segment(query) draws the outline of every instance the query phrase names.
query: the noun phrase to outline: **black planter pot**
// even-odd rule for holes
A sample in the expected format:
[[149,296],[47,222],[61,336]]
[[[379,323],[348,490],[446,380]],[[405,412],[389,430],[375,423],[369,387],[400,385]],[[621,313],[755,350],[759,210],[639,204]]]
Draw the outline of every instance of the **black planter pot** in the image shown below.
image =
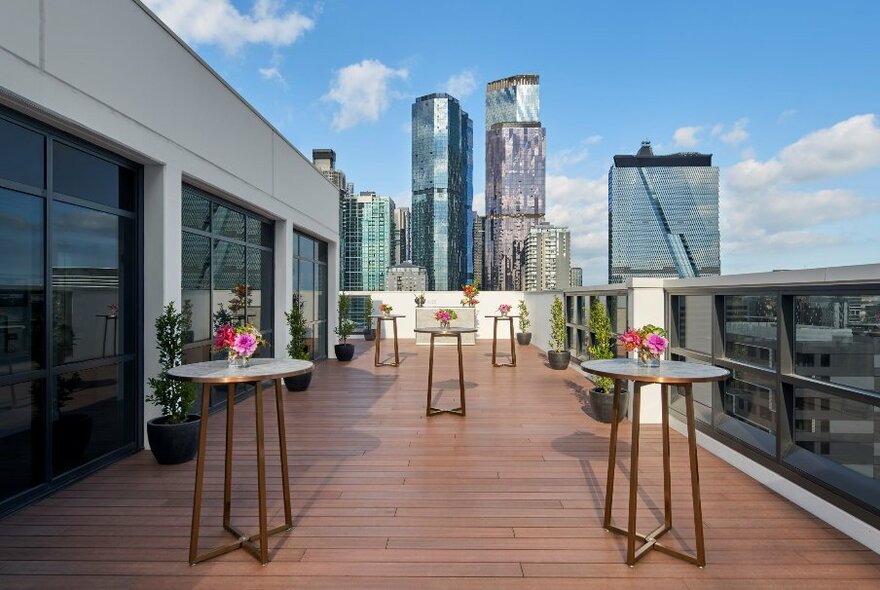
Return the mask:
[[369,329],[364,331],[363,335],[365,341],[374,341],[376,337],[376,333],[373,329]]
[[312,371],[299,375],[291,377],[285,377],[283,380],[288,391],[296,392],[299,391],[304,391],[309,387],[312,377]]
[[335,344],[334,349],[337,360],[342,361],[349,361],[353,359],[354,353],[354,344]]
[[516,338],[519,345],[529,345],[531,340],[532,334],[528,332],[526,333],[517,333]]
[[555,351],[548,351],[548,357],[549,363],[551,368],[557,370],[564,370],[568,368],[570,359],[570,351],[565,351],[561,352]]
[[197,453],[200,422],[200,417],[196,415],[189,415],[186,422],[175,424],[168,424],[166,415],[147,421],[147,433],[150,446],[153,454],[159,464],[168,465],[179,464],[192,460]]
[[[606,392],[593,388],[589,392],[590,403],[597,420],[604,423],[611,423],[613,414],[613,392]],[[620,405],[618,413],[618,422],[622,421],[626,415],[628,403],[628,391],[621,391]]]

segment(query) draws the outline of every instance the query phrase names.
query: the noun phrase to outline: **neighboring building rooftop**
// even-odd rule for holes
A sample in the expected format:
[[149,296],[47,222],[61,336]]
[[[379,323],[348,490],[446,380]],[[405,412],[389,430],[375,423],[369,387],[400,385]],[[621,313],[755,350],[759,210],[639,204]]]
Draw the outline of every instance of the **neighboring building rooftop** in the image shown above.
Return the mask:
[[708,167],[712,166],[712,154],[704,154],[693,152],[683,152],[665,155],[655,155],[648,140],[642,142],[641,147],[635,155],[614,155],[614,163],[615,167],[670,167],[697,166]]

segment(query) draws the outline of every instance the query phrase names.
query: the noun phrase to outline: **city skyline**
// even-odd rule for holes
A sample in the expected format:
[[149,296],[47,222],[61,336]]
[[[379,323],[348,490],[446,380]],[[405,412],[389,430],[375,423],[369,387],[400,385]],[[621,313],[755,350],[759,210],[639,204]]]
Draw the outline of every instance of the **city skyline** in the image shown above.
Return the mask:
[[[876,262],[880,243],[873,229],[880,220],[880,123],[877,116],[880,86],[872,56],[880,53],[880,42],[871,33],[871,24],[880,18],[879,5],[858,3],[858,20],[847,10],[831,10],[819,4],[799,5],[797,22],[790,19],[790,7],[753,2],[709,6],[697,11],[675,6],[645,4],[625,27],[593,27],[591,36],[579,33],[584,22],[613,22],[614,6],[577,3],[567,6],[565,20],[552,10],[525,21],[497,7],[460,4],[462,35],[444,52],[402,22],[428,18],[428,7],[409,6],[403,15],[388,5],[355,6],[324,2],[322,9],[286,2],[256,4],[249,0],[226,2],[224,16],[205,21],[196,1],[188,13],[172,0],[147,0],[163,19],[291,141],[305,148],[332,146],[346,163],[345,170],[359,185],[391,196],[401,206],[409,206],[409,105],[414,97],[436,90],[450,91],[473,117],[477,138],[485,131],[481,90],[487,82],[519,71],[542,75],[542,121],[547,129],[547,221],[572,228],[572,264],[583,268],[585,284],[605,283],[607,268],[607,173],[615,153],[629,153],[639,140],[652,139],[656,153],[691,151],[709,152],[720,169],[721,262],[724,273]],[[530,35],[528,47],[494,42],[478,32],[490,16],[504,36]],[[474,209],[483,214],[483,147],[478,139],[474,155]],[[378,48],[356,42],[362,29],[396,41]],[[667,68],[628,69],[646,52]],[[276,23],[258,34],[256,23]],[[658,36],[655,31],[668,29],[682,34]]]

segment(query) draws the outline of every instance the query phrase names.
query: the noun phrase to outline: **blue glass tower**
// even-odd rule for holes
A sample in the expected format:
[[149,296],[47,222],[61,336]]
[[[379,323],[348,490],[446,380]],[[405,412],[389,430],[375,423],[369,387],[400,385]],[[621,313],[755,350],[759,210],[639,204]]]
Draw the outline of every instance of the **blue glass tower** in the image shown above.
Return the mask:
[[462,110],[458,100],[445,93],[436,93],[417,98],[412,108],[412,262],[427,269],[428,290],[458,290],[468,279],[472,259],[473,143],[473,126],[468,114]]
[[685,153],[656,156],[646,140],[636,155],[617,155],[609,172],[609,283],[620,283],[631,277],[647,277],[678,278],[720,275],[719,186],[719,171],[711,162],[711,154]]

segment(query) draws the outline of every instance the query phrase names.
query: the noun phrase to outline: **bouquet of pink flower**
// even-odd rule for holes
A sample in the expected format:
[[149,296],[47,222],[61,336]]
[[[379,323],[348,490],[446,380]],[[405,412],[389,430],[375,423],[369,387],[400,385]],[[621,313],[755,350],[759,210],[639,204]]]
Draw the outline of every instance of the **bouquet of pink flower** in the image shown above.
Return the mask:
[[387,315],[391,313],[393,309],[392,305],[390,304],[380,304],[379,309],[381,312]]
[[240,359],[246,366],[251,356],[255,353],[258,347],[267,344],[260,332],[251,324],[235,327],[227,323],[219,326],[214,333],[213,351],[218,352],[227,351],[230,364]]
[[452,320],[457,319],[457,314],[454,310],[450,309],[441,309],[436,312],[434,316],[436,320],[440,323],[441,327],[447,328]]
[[480,292],[476,285],[469,284],[462,287],[462,292],[464,297],[461,300],[461,305],[467,305],[472,307],[479,303],[477,296]]
[[506,315],[509,313],[512,308],[512,306],[508,304],[503,304],[499,305],[498,310],[501,314],[502,315]]
[[618,337],[619,340],[629,352],[637,351],[639,359],[643,364],[650,366],[657,366],[659,363],[659,358],[666,349],[668,345],[668,341],[666,338],[666,332],[663,328],[650,324],[648,324],[638,329],[631,328]]

